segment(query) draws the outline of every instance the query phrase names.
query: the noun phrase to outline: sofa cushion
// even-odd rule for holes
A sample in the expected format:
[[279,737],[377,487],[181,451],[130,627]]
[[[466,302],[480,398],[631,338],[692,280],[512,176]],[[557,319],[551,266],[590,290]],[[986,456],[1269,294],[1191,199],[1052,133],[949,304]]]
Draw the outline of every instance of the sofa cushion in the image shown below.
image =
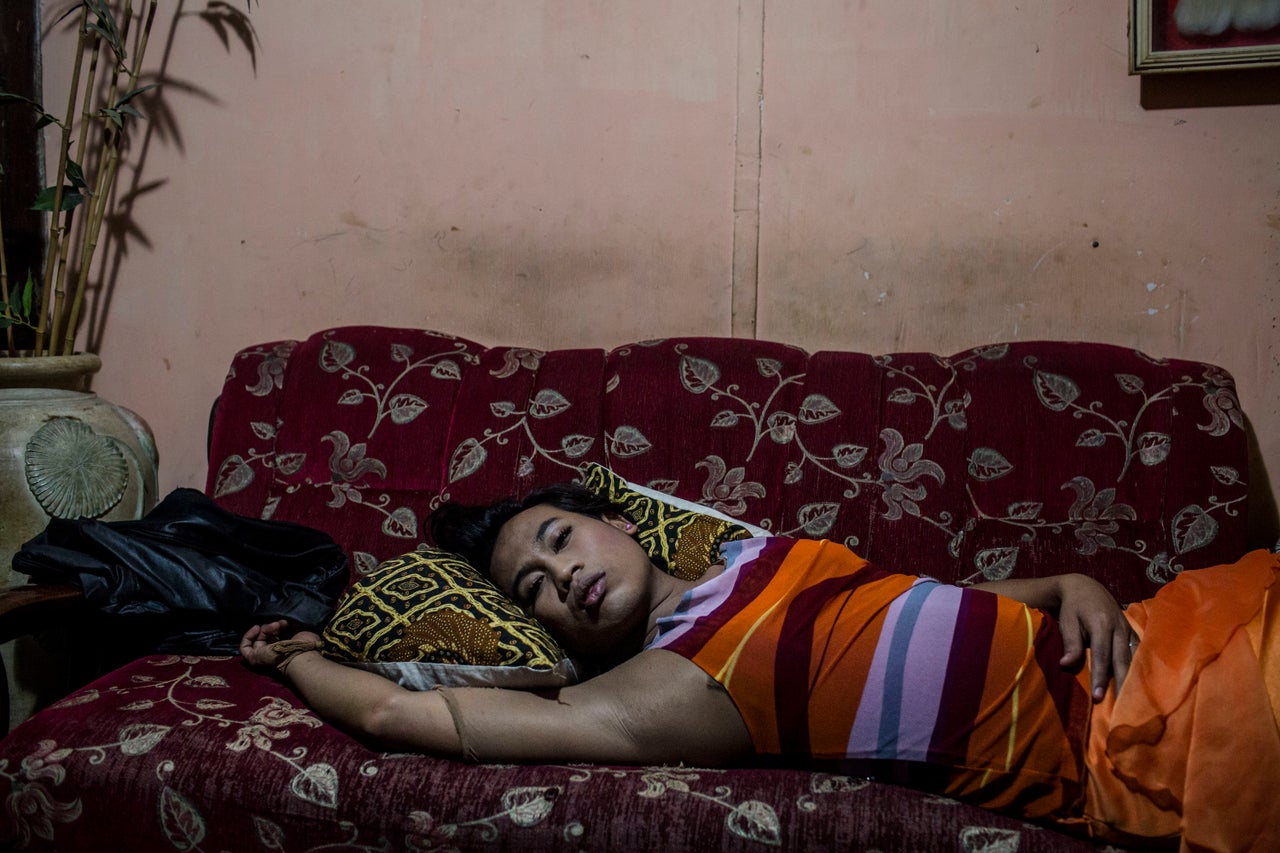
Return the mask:
[[326,654],[334,659],[359,664],[410,687],[419,689],[437,684],[472,684],[515,687],[557,686],[574,681],[574,671],[560,646],[539,623],[527,616],[474,568],[456,555],[433,548],[408,553],[386,562],[354,584],[342,598],[323,633]]
[[627,478],[785,535],[837,540],[878,565],[964,583],[1077,571],[1088,573],[1125,601],[1146,599],[1178,572],[1234,560],[1246,549],[1249,454],[1245,425],[1231,377],[1213,364],[1155,357],[1105,344],[1041,341],[989,345],[953,354],[817,352],[761,340],[689,337],[639,342],[609,350],[490,347],[439,333],[364,326],[325,330],[303,341],[262,344],[236,355],[214,423],[208,491],[223,505],[240,513],[300,522],[325,530],[347,550],[358,572],[422,543],[423,519],[442,501],[477,503],[580,477],[593,462]]

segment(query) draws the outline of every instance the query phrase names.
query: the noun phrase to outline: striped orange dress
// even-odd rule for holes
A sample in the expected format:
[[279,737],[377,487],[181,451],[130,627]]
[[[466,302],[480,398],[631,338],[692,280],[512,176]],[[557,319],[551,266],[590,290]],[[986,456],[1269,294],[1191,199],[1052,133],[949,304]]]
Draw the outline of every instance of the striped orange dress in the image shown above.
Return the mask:
[[1058,626],[1049,615],[995,594],[877,570],[843,546],[831,542],[771,538],[742,540],[723,547],[727,571],[691,590],[674,615],[661,621],[651,648],[664,648],[687,657],[725,687],[749,728],[757,753],[809,766],[822,766],[939,791],[976,804],[1035,817],[1078,812],[1084,783],[1083,748],[1091,702],[1082,682],[1057,664],[1064,651]]
[[[1167,767],[1144,756],[1137,771],[1127,766],[1118,737],[1136,737],[1118,721],[1113,691],[1096,707],[1088,693],[1088,670],[1069,673],[1058,664],[1064,650],[1057,622],[1049,615],[1001,595],[878,570],[838,543],[774,537],[735,541],[721,548],[727,570],[689,591],[674,614],[661,620],[650,648],[663,648],[688,658],[724,687],[740,711],[758,753],[787,763],[869,776],[946,794],[986,808],[1047,820],[1095,837],[1169,836],[1169,825],[1126,802],[1150,798],[1116,779],[1116,761],[1129,772],[1164,774]],[[1159,644],[1150,634],[1144,640],[1122,698],[1142,693],[1143,658],[1155,659]],[[1170,739],[1159,748],[1170,755],[1187,753],[1187,740]],[[1152,602],[1133,607],[1139,630]],[[1186,828],[1173,823],[1175,837]]]

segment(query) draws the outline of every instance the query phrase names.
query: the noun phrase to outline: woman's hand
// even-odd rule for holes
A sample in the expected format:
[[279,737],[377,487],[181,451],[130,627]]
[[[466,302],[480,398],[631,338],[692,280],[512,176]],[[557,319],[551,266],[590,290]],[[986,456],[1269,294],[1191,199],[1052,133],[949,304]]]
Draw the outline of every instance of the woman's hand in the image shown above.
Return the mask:
[[1094,700],[1099,702],[1105,695],[1107,683],[1114,676],[1118,693],[1126,677],[1138,640],[1114,597],[1098,582],[1080,573],[1056,577],[1059,588],[1057,615],[1066,651],[1059,662],[1065,667],[1076,667],[1082,662],[1086,647],[1090,650],[1091,689]]
[[1130,627],[1121,607],[1106,588],[1086,575],[1070,574],[1034,579],[1012,579],[975,584],[973,588],[999,593],[1035,608],[1052,611],[1056,614],[1066,651],[1059,662],[1065,669],[1080,666],[1086,648],[1090,650],[1090,685],[1093,699],[1098,702],[1105,696],[1107,684],[1114,675],[1117,693],[1126,677],[1139,638]]
[[[286,619],[250,627],[241,640],[239,650],[241,655],[249,665],[258,668],[271,668],[278,669],[281,662],[291,655],[292,650],[281,650],[274,646],[285,638],[282,632],[288,627]],[[289,638],[294,641],[313,642],[319,647],[321,638],[313,632],[301,631]]]

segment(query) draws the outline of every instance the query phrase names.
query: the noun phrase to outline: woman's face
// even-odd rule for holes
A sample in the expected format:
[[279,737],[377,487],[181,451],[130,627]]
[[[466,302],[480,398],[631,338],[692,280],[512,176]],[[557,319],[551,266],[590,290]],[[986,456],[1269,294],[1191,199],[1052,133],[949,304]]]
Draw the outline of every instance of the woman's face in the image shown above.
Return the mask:
[[642,645],[654,603],[654,567],[632,534],[635,526],[620,516],[612,515],[598,519],[542,504],[523,511],[504,524],[497,537],[489,572],[499,587],[542,624],[574,655],[600,659],[613,657],[633,643],[637,653]]

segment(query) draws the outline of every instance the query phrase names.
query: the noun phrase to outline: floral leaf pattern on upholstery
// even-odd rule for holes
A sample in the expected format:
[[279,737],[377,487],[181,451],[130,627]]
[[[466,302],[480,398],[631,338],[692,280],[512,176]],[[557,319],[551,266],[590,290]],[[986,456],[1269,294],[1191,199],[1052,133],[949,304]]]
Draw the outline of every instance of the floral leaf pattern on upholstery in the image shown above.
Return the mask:
[[1233,426],[1239,429],[1245,429],[1243,414],[1235,390],[1234,380],[1224,371],[1210,365],[1203,374],[1204,382],[1203,387],[1205,392],[1202,402],[1211,419],[1207,424],[1198,424],[1198,428],[1214,436],[1221,436],[1227,434]]
[[914,365],[908,364],[898,367],[893,356],[881,356],[875,360],[886,372],[888,376],[907,383],[896,387],[888,395],[887,402],[908,406],[923,401],[932,412],[930,424],[923,437],[926,441],[944,420],[954,430],[964,430],[968,424],[966,412],[973,399],[967,391],[951,397],[959,375],[958,370],[975,371],[980,360],[994,361],[1002,359],[1008,354],[1008,345],[994,345],[975,349],[967,356],[954,359],[932,356],[934,363],[948,371],[950,377],[940,386],[920,378]]
[[472,838],[485,844],[492,844],[504,836],[503,820],[509,821],[516,828],[532,828],[543,822],[551,813],[557,798],[564,790],[557,786],[529,786],[510,788],[504,791],[500,797],[501,811],[465,822],[447,823],[438,822],[427,811],[415,811],[410,813],[413,831],[405,838],[407,849],[422,850],[461,849],[453,845],[464,843]]
[[499,369],[490,371],[491,376],[501,379],[509,378],[522,368],[534,372],[538,370],[541,360],[546,355],[543,351],[525,348],[512,348],[506,350],[504,354],[504,365]]
[[482,438],[468,437],[457,446],[449,462],[449,482],[452,483],[477,473],[488,457],[486,446],[490,443],[505,445],[517,437],[532,450],[521,458],[518,476],[528,476],[532,469],[534,456],[548,460],[574,473],[578,471],[577,466],[567,460],[579,458],[589,452],[595,441],[592,437],[576,434],[567,435],[561,440],[559,449],[551,449],[540,444],[530,425],[530,420],[543,420],[556,417],[572,408],[572,403],[558,390],[544,387],[535,393],[526,408],[522,409],[509,399],[489,404],[489,411],[498,419],[514,419],[514,423],[499,429],[485,428]]
[[[259,349],[242,351],[237,360],[256,356],[260,358],[257,369],[256,384],[244,386],[252,395],[260,397],[265,396],[283,387],[284,366],[296,346],[294,342],[286,342],[273,347],[268,351]],[[234,378],[236,369],[234,361],[228,379]]]
[[1116,373],[1115,379],[1123,393],[1134,398],[1137,405],[1122,417],[1113,417],[1105,413],[1101,401],[1095,400],[1085,405],[1077,403],[1083,391],[1072,378],[1036,368],[1037,358],[1030,356],[1023,361],[1033,372],[1033,383],[1037,395],[1043,405],[1055,412],[1071,412],[1073,417],[1102,424],[1084,430],[1075,443],[1080,447],[1103,447],[1113,438],[1123,446],[1123,463],[1116,477],[1117,481],[1123,480],[1135,459],[1145,466],[1158,465],[1167,459],[1171,445],[1171,436],[1161,431],[1139,431],[1148,411],[1157,403],[1171,403],[1173,396],[1182,388],[1201,388],[1204,392],[1203,403],[1213,417],[1210,424],[1199,427],[1215,435],[1223,435],[1232,425],[1243,428],[1243,421],[1234,392],[1234,383],[1219,371],[1207,370],[1200,381],[1185,376],[1149,394],[1143,378],[1129,373]]
[[970,826],[963,829],[958,837],[959,847],[965,853],[1018,853],[1022,836],[1020,831],[987,827]]
[[472,358],[460,342],[452,353],[435,353],[415,360],[413,347],[403,344],[393,344],[390,348],[390,361],[404,365],[402,371],[388,383],[377,382],[370,377],[366,366],[350,367],[358,354],[352,345],[329,339],[321,351],[320,368],[328,372],[337,373],[357,384],[343,393],[336,402],[345,406],[360,406],[370,401],[374,406],[374,416],[366,438],[371,438],[385,419],[389,418],[393,424],[404,425],[416,419],[428,406],[427,402],[415,394],[396,390],[402,381],[412,372],[427,366],[433,378],[452,381],[460,381],[462,374],[455,357]]
[[186,852],[197,848],[207,832],[205,821],[198,811],[186,798],[170,787],[166,786],[162,789],[159,807],[163,828],[168,839],[175,849]]
[[816,798],[834,794],[844,795],[856,792],[865,788],[872,783],[869,778],[857,778],[846,776],[816,772],[811,774],[808,783],[808,791],[800,795],[796,802],[799,809],[810,812],[818,810],[820,806]]
[[[775,386],[763,402],[751,402],[740,396],[737,385],[718,386],[723,372],[712,360],[691,356],[678,345],[680,382],[687,390],[699,394],[710,392],[712,400],[729,400],[735,407],[718,412],[708,425],[714,429],[731,429],[746,423],[755,430],[746,460],[749,464],[766,435],[777,444],[794,444],[802,460],[788,464],[783,483],[790,486],[802,481],[806,465],[846,482],[845,498],[857,497],[863,487],[880,488],[885,519],[895,520],[907,514],[922,518],[952,539],[955,535],[950,512],[930,519],[919,504],[929,495],[924,477],[943,483],[946,474],[938,464],[923,457],[923,443],[908,443],[897,429],[885,428],[879,436],[885,447],[876,461],[880,473],[856,472],[868,456],[868,448],[846,440],[834,443],[829,454],[818,453],[806,445],[796,426],[822,424],[841,416],[841,409],[824,394],[807,394],[794,413],[777,407],[783,389],[804,382],[805,374],[784,375],[783,365],[772,359],[757,360],[759,375],[775,380]],[[729,468],[722,457],[711,455],[697,465],[708,468],[709,478],[703,490],[703,499],[714,498],[719,490],[733,503],[718,499],[715,507],[736,516],[746,512],[745,497],[765,497],[765,487],[759,483],[744,483],[745,468]],[[803,530],[807,536],[825,535],[835,527],[839,504],[825,503],[817,510],[813,504],[799,509],[794,526],[784,530],[790,534]],[[962,421],[964,399],[947,402],[932,386],[920,382],[918,391],[903,392],[897,402],[908,404],[926,398],[935,409],[934,427],[941,420],[951,419],[954,426]],[[910,370],[894,368],[896,374],[915,379]],[[935,412],[948,412],[941,419]]]
[[729,468],[720,456],[712,454],[697,463],[695,467],[707,469],[707,475],[702,487],[702,501],[717,510],[732,516],[742,516],[747,508],[747,498],[764,498],[765,492],[764,486],[758,482],[745,481],[745,467]]
[[52,841],[55,836],[56,824],[70,823],[78,819],[82,811],[82,803],[78,797],[67,801],[58,801],[45,785],[45,780],[53,787],[60,786],[67,772],[61,762],[73,754],[72,748],[58,748],[56,741],[44,740],[39,742],[35,751],[23,758],[18,772],[9,773],[7,760],[0,760],[0,777],[9,782],[11,789],[6,801],[7,811],[14,821],[17,846],[26,847],[35,838]]

